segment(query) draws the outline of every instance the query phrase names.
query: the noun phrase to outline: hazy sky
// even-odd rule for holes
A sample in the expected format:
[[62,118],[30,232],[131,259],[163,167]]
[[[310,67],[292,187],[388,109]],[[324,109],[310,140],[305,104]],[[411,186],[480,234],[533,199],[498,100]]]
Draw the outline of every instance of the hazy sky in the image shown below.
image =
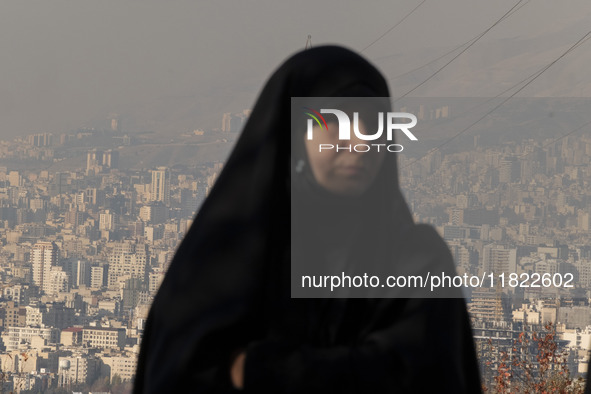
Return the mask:
[[[115,112],[131,123],[155,126],[178,117],[187,117],[192,111],[217,113],[251,106],[266,78],[288,56],[303,47],[309,33],[314,44],[336,43],[360,50],[387,30],[418,4],[421,0],[405,1],[244,1],[62,0],[3,0],[0,4],[0,45],[2,70],[0,76],[0,139],[44,131],[58,133],[83,126],[94,126]],[[378,65],[387,76],[394,76],[420,65],[427,59],[426,54],[440,54],[480,33],[506,12],[517,0],[427,0],[413,15],[364,53]],[[477,48],[516,39],[541,38],[543,43],[553,38],[557,47],[574,42],[591,27],[591,7],[586,0],[557,2],[553,0],[531,0],[527,5],[492,31],[464,55],[459,67],[469,67],[479,53]],[[543,66],[548,59],[540,55],[540,59],[528,58],[528,64]],[[582,51],[591,52],[591,42]]]

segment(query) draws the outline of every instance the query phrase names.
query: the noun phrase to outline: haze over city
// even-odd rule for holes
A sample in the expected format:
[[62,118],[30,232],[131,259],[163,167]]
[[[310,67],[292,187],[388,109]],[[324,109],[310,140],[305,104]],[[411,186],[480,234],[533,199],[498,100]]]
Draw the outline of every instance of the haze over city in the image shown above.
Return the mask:
[[[250,108],[264,81],[287,56],[304,47],[308,35],[312,36],[312,45],[332,43],[363,51],[389,78],[393,96],[404,93],[454,56],[455,52],[427,67],[399,78],[395,77],[431,61],[482,33],[517,2],[511,1],[466,1],[427,2],[389,33],[373,43],[420,3],[411,1],[358,3],[354,2],[290,2],[254,1],[240,2],[85,1],[69,2],[60,0],[23,2],[8,0],[0,4],[0,45],[2,49],[3,71],[0,76],[0,138],[10,138],[38,132],[60,133],[83,127],[103,127],[109,116],[118,115],[129,132],[146,131],[177,133],[198,128],[217,127],[220,113]],[[591,10],[583,0],[569,1],[566,8],[548,0],[535,0],[528,3],[494,28],[453,63],[413,94],[433,96],[494,96],[547,63],[586,32]],[[582,48],[551,69],[521,96],[590,96],[591,80],[585,68],[591,52]]]
[[586,378],[591,347],[591,142],[589,135],[591,7],[583,0],[568,1],[568,8],[549,0],[439,1],[312,2],[228,1],[5,1],[0,4],[0,47],[3,51],[0,78],[0,353],[0,390],[56,392],[60,390],[130,392],[136,371],[137,358],[151,304],[178,247],[216,181],[265,81],[284,59],[308,45],[338,44],[354,49],[373,62],[388,79],[396,111],[417,114],[416,141],[404,140],[404,152],[397,154],[400,186],[416,222],[431,224],[449,246],[459,274],[490,278],[537,274],[556,279],[570,274],[575,287],[545,286],[464,289],[484,385],[493,387],[506,354],[524,354],[514,347],[516,340],[549,330],[543,323],[554,323],[556,349],[565,354],[562,366],[574,377]]

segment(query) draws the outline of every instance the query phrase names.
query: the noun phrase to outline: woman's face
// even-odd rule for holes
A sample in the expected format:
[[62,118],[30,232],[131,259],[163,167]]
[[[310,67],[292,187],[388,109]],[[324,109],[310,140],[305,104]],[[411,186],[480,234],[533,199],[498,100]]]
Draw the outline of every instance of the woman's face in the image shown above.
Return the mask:
[[[339,195],[356,197],[363,194],[370,187],[381,167],[387,153],[384,146],[378,151],[374,146],[367,152],[357,152],[352,148],[358,144],[371,145],[385,142],[380,140],[366,141],[358,139],[351,129],[351,139],[347,141],[338,140],[338,123],[328,123],[328,129],[322,129],[318,126],[314,127],[312,140],[305,139],[305,144],[312,172],[318,184],[329,191]],[[365,132],[365,124],[360,118],[359,123],[359,132],[369,134],[376,131]],[[333,145],[335,149],[319,149],[319,144],[328,144]],[[336,146],[348,148],[336,150]],[[351,151],[347,150],[351,145]],[[364,150],[363,146],[358,150]]]

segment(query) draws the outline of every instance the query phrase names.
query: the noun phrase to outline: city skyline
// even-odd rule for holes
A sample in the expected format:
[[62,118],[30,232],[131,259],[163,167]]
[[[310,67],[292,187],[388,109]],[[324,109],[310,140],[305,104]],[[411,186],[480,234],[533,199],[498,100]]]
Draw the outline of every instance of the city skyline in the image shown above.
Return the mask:
[[[309,45],[337,44],[353,49],[373,63],[386,77],[395,110],[417,114],[416,141],[405,141],[404,151],[397,155],[400,186],[416,222],[431,224],[449,246],[458,274],[495,279],[496,285],[464,288],[484,385],[491,388],[504,361],[519,354],[515,341],[554,330],[557,349],[567,355],[564,362],[573,376],[586,377],[591,347],[591,143],[588,114],[591,94],[591,78],[588,73],[591,8],[582,0],[558,8],[552,0],[484,2],[475,3],[468,0],[358,3],[318,2],[281,3],[258,0],[254,2],[123,2],[112,0],[72,3],[64,0],[24,2],[9,0],[0,5],[0,38],[6,65],[0,79],[0,279],[0,391],[58,388],[99,391],[130,387],[149,308],[178,247],[215,183],[266,79],[287,57]],[[534,275],[551,280],[549,286],[530,286]],[[570,274],[574,288],[563,287]]]

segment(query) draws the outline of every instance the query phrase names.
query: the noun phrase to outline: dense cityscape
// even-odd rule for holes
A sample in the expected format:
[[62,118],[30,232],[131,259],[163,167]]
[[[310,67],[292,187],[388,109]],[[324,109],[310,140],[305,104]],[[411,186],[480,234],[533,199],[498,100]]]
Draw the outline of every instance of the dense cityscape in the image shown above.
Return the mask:
[[[560,356],[572,377],[586,377],[591,343],[591,307],[589,303],[591,284],[591,246],[589,242],[591,226],[591,139],[585,132],[552,138],[513,140],[491,146],[482,146],[479,135],[471,137],[474,146],[463,151],[444,155],[438,149],[419,160],[404,157],[400,162],[402,187],[417,221],[429,223],[436,227],[452,251],[459,274],[509,276],[519,277],[511,285],[506,278],[503,288],[498,280],[494,285],[467,289],[466,296],[471,317],[483,381],[488,388],[498,383],[500,366],[526,359],[531,371],[539,369],[538,348],[534,338],[552,333],[556,346],[555,353]],[[533,275],[556,279],[570,277],[572,288],[549,281],[532,281]],[[530,341],[527,352],[518,345],[525,335]],[[513,377],[519,385],[520,371],[513,367]]]
[[[128,148],[155,143],[147,136],[122,133],[118,118],[113,118],[105,129],[82,129],[56,136],[44,132],[0,144],[0,178],[0,273],[2,280],[0,309],[2,389],[23,392],[30,390],[109,390],[133,382],[138,351],[149,307],[177,247],[222,167],[223,157],[207,159],[200,164],[126,168],[122,165]],[[546,331],[550,322],[560,351],[566,353],[565,362],[572,376],[586,376],[591,339],[591,246],[588,242],[591,226],[591,138],[574,134],[559,140],[517,140],[495,145],[483,144],[476,135],[469,149],[453,152],[436,150],[418,160],[403,153],[399,155],[400,183],[417,222],[431,223],[445,239],[454,256],[459,274],[572,274],[574,287],[492,287],[466,290],[483,380],[489,387],[505,356],[514,357],[520,335]],[[195,130],[183,136],[182,144],[221,143],[229,148],[250,111],[224,114],[220,130]],[[82,166],[54,167],[77,156]],[[441,117],[447,117],[447,106]]]
[[[13,141],[0,143],[0,158],[19,164],[33,162],[42,167],[61,161],[72,155],[81,154],[86,158],[85,166],[70,171],[20,170],[0,166],[0,274],[2,278],[0,317],[2,352],[0,356],[3,389],[17,391],[63,388],[90,388],[96,381],[111,383],[118,382],[130,384],[134,376],[140,338],[151,301],[162,279],[176,247],[191,223],[194,215],[222,167],[221,161],[204,162],[201,166],[128,170],[120,168],[121,148],[144,143],[120,132],[117,119],[111,119],[106,130],[84,129],[56,137],[48,133],[32,135]],[[215,131],[226,136],[217,142],[226,143],[233,138],[244,116],[225,114],[222,130]],[[198,139],[204,135],[204,131],[196,130],[184,139]],[[102,144],[109,149],[84,148]]]

